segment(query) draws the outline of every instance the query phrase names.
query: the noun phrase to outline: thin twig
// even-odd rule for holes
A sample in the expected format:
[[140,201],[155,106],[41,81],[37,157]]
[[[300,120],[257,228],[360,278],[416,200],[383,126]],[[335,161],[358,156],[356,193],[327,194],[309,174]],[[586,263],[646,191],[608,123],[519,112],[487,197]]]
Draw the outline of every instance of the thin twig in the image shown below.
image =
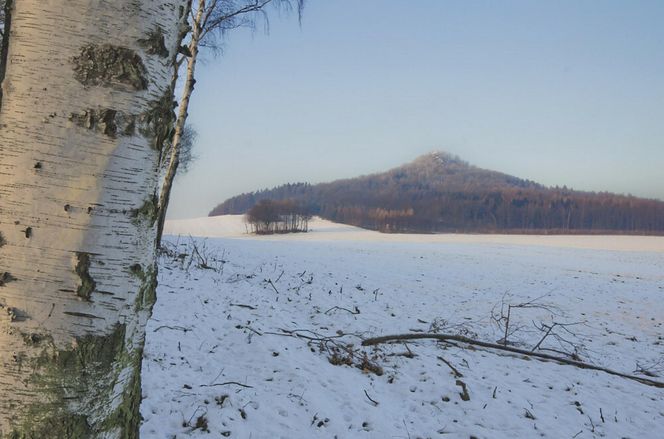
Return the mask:
[[332,311],[336,309],[346,311],[354,315],[360,314],[360,311],[358,307],[356,306],[354,311],[350,310],[349,309],[337,306],[335,306],[331,308],[324,312],[324,314],[328,314]]
[[258,308],[249,305],[241,304],[230,303],[230,306],[234,306],[243,308],[252,309],[250,310],[255,310]]
[[553,323],[548,329],[546,333],[544,335],[539,341],[532,349],[531,351],[533,352],[537,350],[539,348],[542,343],[548,336],[557,324],[558,323]]
[[281,278],[283,275],[285,271],[283,269],[281,273],[275,281],[275,283],[278,283]]
[[441,360],[443,362],[452,370],[455,377],[455,378],[459,378],[463,377],[463,373],[462,375],[450,362],[449,363],[446,359],[441,356],[437,356],[437,359]]
[[244,384],[234,381],[228,381],[228,382],[209,384],[203,384],[198,387],[211,387],[229,385],[236,385],[247,388],[253,388],[253,386],[248,385]]
[[187,328],[179,326],[173,326],[163,325],[153,330],[153,332],[156,332],[164,328],[175,330],[181,330],[185,332],[185,333],[192,330],[191,328]]
[[376,406],[380,405],[378,404],[380,403],[376,401],[370,397],[366,390],[364,390],[364,393],[369,400]]
[[268,282],[272,287],[276,293],[277,294],[279,294],[279,292],[275,286],[271,279],[268,279]]
[[[341,338],[347,335],[355,335],[353,334],[341,334],[326,336],[324,336],[309,330],[300,329],[292,330],[287,330],[282,328],[278,328],[282,333],[270,332],[264,332],[264,334],[269,335],[288,336],[292,337],[301,338],[313,341],[328,341],[337,338]],[[302,334],[301,332],[307,332],[316,336],[314,337]]]
[[239,326],[235,328],[242,329],[247,329],[260,336],[264,335],[260,332],[254,329],[249,326],[243,325],[237,325]]

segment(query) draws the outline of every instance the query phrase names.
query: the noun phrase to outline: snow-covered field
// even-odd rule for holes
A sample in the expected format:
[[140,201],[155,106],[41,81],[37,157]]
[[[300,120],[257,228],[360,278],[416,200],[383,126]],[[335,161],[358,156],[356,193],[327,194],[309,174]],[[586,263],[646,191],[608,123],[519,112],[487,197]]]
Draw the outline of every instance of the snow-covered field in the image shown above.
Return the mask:
[[[143,369],[142,438],[224,437],[261,439],[266,438],[659,438],[664,437],[664,389],[594,370],[588,370],[503,351],[426,340],[361,347],[362,338],[388,334],[429,332],[459,334],[492,343],[504,338],[504,320],[500,320],[501,306],[527,304],[510,310],[509,344],[531,350],[553,325],[538,351],[556,355],[575,354],[583,361],[657,381],[664,381],[664,237],[590,237],[471,235],[385,235],[318,220],[312,222],[312,233],[266,237],[247,236],[239,216],[168,222],[170,256],[162,256],[157,303],[148,330]],[[216,237],[191,239],[188,235]]]

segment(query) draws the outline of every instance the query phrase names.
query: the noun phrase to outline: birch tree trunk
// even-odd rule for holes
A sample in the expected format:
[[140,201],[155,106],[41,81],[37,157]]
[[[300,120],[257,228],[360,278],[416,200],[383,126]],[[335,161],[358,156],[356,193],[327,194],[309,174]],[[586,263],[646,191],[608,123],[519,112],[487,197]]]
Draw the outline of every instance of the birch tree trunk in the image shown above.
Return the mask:
[[[177,117],[174,126],[174,132],[171,144],[170,153],[162,187],[159,197],[157,217],[157,246],[161,243],[168,208],[173,184],[179,166],[182,135],[183,135],[188,115],[188,108],[195,84],[195,71],[199,49],[199,44],[202,31],[203,31],[202,24],[206,8],[205,0],[199,0],[196,12],[192,24],[191,39],[188,46],[189,54],[187,58],[187,65],[185,79]],[[177,70],[173,76],[177,78]]]
[[0,114],[0,438],[138,438],[140,391],[140,369],[145,327],[155,299],[156,274],[155,253],[159,148],[171,134],[174,119],[171,83],[172,64],[184,30],[184,0],[18,0],[12,6],[6,69],[1,89]]

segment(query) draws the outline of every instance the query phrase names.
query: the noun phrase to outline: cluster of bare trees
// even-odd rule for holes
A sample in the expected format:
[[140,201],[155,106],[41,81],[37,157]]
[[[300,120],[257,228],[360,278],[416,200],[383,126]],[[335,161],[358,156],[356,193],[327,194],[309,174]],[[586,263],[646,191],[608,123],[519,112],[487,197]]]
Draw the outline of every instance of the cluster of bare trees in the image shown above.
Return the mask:
[[313,213],[334,221],[386,232],[496,232],[527,233],[633,233],[664,234],[664,202],[603,192],[599,193],[575,191],[562,187],[548,188],[528,180],[474,167],[454,157],[438,154],[424,156],[412,163],[383,173],[315,185],[301,183],[285,185],[272,189],[233,197],[215,208],[210,215],[244,213],[260,199],[294,199],[311,206]]
[[304,232],[308,232],[308,225],[311,215],[308,209],[303,205],[292,200],[283,200],[279,201],[267,200],[262,200],[246,212],[245,222],[250,226],[252,233],[261,234]]

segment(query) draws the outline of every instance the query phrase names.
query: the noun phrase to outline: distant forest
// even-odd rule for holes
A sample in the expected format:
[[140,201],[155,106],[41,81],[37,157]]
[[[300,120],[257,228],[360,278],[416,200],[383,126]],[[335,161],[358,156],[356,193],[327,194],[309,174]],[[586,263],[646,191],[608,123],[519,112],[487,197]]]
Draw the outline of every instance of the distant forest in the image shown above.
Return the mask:
[[505,174],[475,167],[447,153],[431,153],[417,159],[413,162],[386,172],[314,185],[304,183],[288,184],[273,188],[239,195],[225,201],[210,212],[210,216],[229,214],[244,214],[261,200],[291,200],[306,208],[308,212],[333,221],[385,232],[411,232],[416,233],[456,232],[549,233],[601,233],[664,234],[664,202],[604,192],[584,192],[558,187],[552,188]]

